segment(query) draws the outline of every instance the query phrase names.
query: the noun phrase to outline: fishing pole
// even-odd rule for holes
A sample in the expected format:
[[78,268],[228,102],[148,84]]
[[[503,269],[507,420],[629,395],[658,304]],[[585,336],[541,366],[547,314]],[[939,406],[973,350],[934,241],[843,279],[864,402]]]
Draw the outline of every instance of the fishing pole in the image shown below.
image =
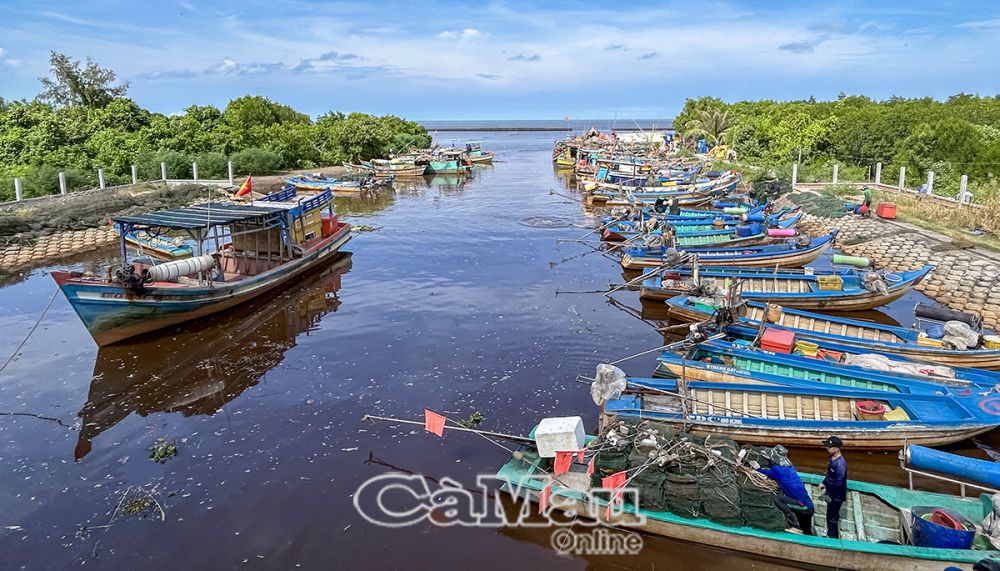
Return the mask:
[[[484,436],[488,436],[526,443],[534,443],[534,440],[528,437],[474,429],[460,426],[445,426],[444,429],[475,433]],[[425,426],[425,422],[421,421],[371,415],[365,414],[361,420],[380,421],[403,424]]]

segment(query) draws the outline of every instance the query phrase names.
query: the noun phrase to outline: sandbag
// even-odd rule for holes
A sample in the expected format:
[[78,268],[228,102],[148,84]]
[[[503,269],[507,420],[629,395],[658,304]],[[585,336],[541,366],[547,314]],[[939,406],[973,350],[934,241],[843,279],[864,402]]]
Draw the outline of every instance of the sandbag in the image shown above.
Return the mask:
[[979,346],[979,334],[974,331],[968,324],[960,321],[947,321],[944,326],[945,335],[941,340],[958,350],[965,350]]

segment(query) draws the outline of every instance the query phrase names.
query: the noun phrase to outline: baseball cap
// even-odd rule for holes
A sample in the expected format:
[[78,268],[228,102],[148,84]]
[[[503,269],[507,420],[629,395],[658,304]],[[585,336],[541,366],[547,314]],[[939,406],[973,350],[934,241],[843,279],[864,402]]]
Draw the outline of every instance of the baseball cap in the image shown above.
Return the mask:
[[830,447],[843,448],[843,441],[839,437],[835,436],[830,436],[825,439],[821,444],[826,447]]

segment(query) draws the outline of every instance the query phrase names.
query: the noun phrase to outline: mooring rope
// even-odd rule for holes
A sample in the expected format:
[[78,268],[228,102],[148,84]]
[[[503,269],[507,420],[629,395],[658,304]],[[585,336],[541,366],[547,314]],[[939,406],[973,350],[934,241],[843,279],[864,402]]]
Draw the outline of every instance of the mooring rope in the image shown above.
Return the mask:
[[14,359],[35,331],[51,306],[59,291],[58,285],[56,288],[42,312],[26,336],[18,345],[10,356],[2,366],[0,366],[0,372],[1,374]]

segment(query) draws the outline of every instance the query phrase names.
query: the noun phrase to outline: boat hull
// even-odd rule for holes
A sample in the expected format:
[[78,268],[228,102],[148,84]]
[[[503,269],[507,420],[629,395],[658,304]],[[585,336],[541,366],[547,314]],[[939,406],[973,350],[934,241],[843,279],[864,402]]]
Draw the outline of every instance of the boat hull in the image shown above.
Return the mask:
[[[759,268],[790,267],[801,267],[818,259],[832,244],[832,240],[819,246],[784,252],[777,252],[769,255],[756,257],[735,255],[731,256],[714,258],[708,257],[699,257],[699,263],[703,266],[749,267]],[[659,256],[635,256],[627,253],[623,255],[621,266],[627,270],[638,270],[651,267],[660,267],[663,263],[663,258]]]
[[99,346],[106,346],[133,337],[220,312],[264,294],[307,272],[330,258],[351,239],[350,226],[342,222],[338,231],[317,244],[302,257],[256,276],[228,284],[206,287],[180,287],[174,284],[163,287],[150,287],[142,292],[134,292],[119,285],[79,279],[69,272],[52,272],[53,277]]

